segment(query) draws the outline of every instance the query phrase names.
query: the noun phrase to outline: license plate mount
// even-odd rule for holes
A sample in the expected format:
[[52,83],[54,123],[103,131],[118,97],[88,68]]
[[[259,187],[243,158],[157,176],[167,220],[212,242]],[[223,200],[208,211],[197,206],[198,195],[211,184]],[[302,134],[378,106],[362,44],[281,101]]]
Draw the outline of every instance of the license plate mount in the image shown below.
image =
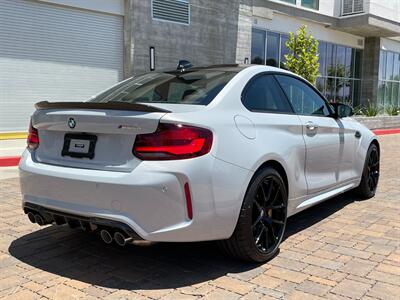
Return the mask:
[[76,158],[86,158],[93,159],[95,155],[95,147],[97,140],[97,136],[88,134],[65,134],[64,139],[64,143],[61,155],[64,156],[68,156]]

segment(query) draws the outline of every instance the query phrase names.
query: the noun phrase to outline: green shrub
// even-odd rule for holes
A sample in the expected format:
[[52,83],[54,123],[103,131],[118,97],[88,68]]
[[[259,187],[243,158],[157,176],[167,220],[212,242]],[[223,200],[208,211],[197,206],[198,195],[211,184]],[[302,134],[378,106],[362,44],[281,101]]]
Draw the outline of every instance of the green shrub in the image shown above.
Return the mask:
[[357,107],[353,107],[354,116],[355,115],[360,116],[364,115],[364,108],[361,106],[355,106]]
[[286,60],[284,64],[287,69],[301,76],[306,79],[315,86],[317,75],[318,77],[319,72],[319,63],[318,42],[311,34],[307,34],[306,25],[302,25],[299,29],[296,34],[290,32],[289,38],[286,43],[289,53],[284,56]]
[[375,104],[371,103],[368,101],[367,105],[365,106],[363,110],[363,114],[368,117],[372,117],[377,115],[379,114],[381,110],[379,106]]
[[399,115],[400,111],[400,107],[392,105],[390,105],[385,108],[385,112],[390,116],[395,116]]

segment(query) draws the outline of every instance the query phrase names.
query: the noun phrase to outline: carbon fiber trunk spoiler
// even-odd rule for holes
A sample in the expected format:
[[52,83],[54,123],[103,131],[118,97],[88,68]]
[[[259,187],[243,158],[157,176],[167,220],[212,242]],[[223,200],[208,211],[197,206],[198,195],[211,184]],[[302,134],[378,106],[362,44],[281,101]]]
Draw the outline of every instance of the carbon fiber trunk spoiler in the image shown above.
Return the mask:
[[57,109],[90,109],[113,110],[138,111],[147,112],[159,112],[170,113],[171,111],[153,106],[144,104],[134,103],[112,102],[105,103],[87,102],[54,102],[42,101],[35,104],[35,108],[38,110]]

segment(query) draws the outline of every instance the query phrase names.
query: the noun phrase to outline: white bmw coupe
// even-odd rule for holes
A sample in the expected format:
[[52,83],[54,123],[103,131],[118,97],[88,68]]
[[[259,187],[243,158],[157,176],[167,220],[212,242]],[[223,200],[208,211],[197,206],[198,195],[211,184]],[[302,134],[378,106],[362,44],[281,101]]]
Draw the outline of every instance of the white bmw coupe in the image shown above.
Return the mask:
[[218,65],[170,72],[150,73],[125,80],[85,102],[38,102],[31,120],[27,148],[19,164],[23,208],[32,222],[40,225],[63,224],[99,233],[104,242],[122,245],[139,241],[170,242],[184,242],[218,240],[228,255],[251,261],[266,261],[275,254],[283,237],[288,217],[313,205],[346,191],[355,189],[363,199],[374,196],[378,183],[380,147],[376,136],[369,130],[351,118],[352,108],[344,104],[331,104],[310,84],[299,76],[284,70],[265,66]]

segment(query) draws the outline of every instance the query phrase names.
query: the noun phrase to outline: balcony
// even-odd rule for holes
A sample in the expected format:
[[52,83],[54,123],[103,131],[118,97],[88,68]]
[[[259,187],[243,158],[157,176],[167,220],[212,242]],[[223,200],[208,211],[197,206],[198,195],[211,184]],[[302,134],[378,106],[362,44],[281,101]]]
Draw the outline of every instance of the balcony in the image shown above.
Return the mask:
[[332,26],[340,30],[353,34],[367,37],[371,36],[388,37],[400,35],[400,2],[376,0],[341,0],[341,15],[337,23]]
[[[329,3],[328,1],[320,3],[318,11],[306,10],[300,7],[292,5],[288,5],[281,1],[253,0],[253,12],[256,7],[258,11],[265,11],[258,8],[267,8],[271,12],[276,12],[302,19],[310,20],[322,24],[326,27],[356,35],[366,37],[391,37],[400,36],[400,1],[366,0],[329,0],[334,4],[338,6],[337,13],[332,15],[322,12],[327,11],[321,3]],[[267,18],[272,18],[270,12]]]

